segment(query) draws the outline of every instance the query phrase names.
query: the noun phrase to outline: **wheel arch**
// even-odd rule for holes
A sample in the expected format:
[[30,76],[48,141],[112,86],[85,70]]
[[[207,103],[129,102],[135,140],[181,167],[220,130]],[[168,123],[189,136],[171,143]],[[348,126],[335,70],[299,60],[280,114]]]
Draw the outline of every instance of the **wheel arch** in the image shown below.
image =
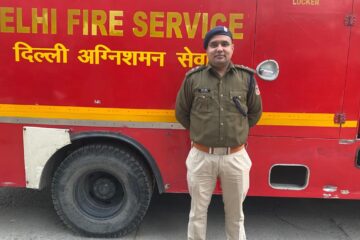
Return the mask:
[[142,144],[131,138],[120,133],[96,131],[89,132],[85,132],[75,133],[70,134],[71,144],[67,145],[60,149],[55,153],[53,155],[46,164],[43,171],[40,182],[40,189],[45,187],[49,183],[51,182],[51,178],[58,167],[65,158],[71,153],[77,149],[85,145],[96,143],[108,143],[117,145],[121,144],[126,146],[133,150],[137,153],[144,159],[144,163],[149,170],[152,174],[155,180],[159,193],[165,192],[163,181],[159,168],[155,160],[152,156]]

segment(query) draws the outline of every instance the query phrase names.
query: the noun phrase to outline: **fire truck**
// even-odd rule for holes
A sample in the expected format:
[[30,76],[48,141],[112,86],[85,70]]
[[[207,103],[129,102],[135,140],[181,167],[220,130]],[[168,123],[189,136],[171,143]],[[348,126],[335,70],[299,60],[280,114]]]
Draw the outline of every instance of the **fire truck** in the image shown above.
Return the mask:
[[[190,147],[189,132],[176,122],[174,112],[176,95],[187,71],[208,62],[202,44],[205,33],[212,27],[223,24],[232,31],[235,48],[232,62],[256,69],[258,85],[261,91],[264,112],[258,124],[251,129],[247,149],[252,159],[249,195],[282,197],[360,199],[360,133],[359,128],[360,90],[360,25],[355,21],[360,12],[360,0],[228,0],[136,1],[94,0],[82,1],[0,0],[0,187],[50,188],[55,209],[62,221],[73,230],[87,236],[101,237],[122,236],[135,229],[141,222],[148,208],[153,192],[166,193],[187,193],[185,160]],[[222,193],[218,185],[215,193]]]

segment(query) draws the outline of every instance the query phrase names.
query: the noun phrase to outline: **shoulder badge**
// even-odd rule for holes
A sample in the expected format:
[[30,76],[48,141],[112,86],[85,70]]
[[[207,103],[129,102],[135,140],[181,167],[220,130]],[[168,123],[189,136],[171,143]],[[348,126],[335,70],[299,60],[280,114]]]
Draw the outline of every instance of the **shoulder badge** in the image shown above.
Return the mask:
[[257,84],[255,86],[255,93],[256,95],[260,95],[260,90]]
[[200,71],[206,68],[208,66],[204,65],[200,65],[202,66],[197,66],[191,69],[186,73],[186,77],[190,76],[192,74]]
[[247,72],[250,74],[256,74],[256,71],[253,69],[249,67],[242,65],[236,65],[238,64],[234,65],[236,68]]

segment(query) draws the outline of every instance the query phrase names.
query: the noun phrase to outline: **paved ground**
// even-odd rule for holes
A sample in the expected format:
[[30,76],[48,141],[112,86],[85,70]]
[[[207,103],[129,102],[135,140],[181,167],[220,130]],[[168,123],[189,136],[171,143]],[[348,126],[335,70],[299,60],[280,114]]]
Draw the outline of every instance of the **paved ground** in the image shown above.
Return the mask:
[[[360,201],[309,199],[295,199],[250,197],[246,201],[245,207],[247,235],[249,240],[341,240],[360,240]],[[11,240],[35,240],[76,239],[86,239],[73,234],[63,226],[52,207],[48,191],[37,191],[25,189],[13,189],[1,188],[0,193],[0,239]],[[159,196],[155,196],[143,223],[138,230],[123,239],[128,240],[179,240],[186,239],[186,228],[190,197],[185,194],[166,194]],[[209,208],[208,240],[225,240],[222,203],[220,196],[214,196],[210,210]]]

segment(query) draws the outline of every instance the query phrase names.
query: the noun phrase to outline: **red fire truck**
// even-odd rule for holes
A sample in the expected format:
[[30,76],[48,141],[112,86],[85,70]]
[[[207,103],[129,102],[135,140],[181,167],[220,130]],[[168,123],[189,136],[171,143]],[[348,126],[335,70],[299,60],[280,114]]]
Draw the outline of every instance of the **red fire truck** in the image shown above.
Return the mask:
[[[208,62],[201,43],[205,34],[212,26],[225,25],[233,32],[235,48],[233,62],[257,69],[257,77],[263,100],[264,113],[258,125],[252,129],[248,142],[248,150],[252,158],[250,196],[262,196],[360,199],[359,113],[360,93],[360,26],[355,21],[360,12],[360,0],[232,0],[134,1],[94,0],[82,1],[0,0],[0,187],[51,188],[55,209],[65,224],[74,230],[88,236],[121,236],[136,228],[147,211],[153,191],[173,193],[187,193],[185,161],[190,145],[189,135],[174,118],[175,96],[188,69]],[[277,63],[281,71],[277,78]]]

